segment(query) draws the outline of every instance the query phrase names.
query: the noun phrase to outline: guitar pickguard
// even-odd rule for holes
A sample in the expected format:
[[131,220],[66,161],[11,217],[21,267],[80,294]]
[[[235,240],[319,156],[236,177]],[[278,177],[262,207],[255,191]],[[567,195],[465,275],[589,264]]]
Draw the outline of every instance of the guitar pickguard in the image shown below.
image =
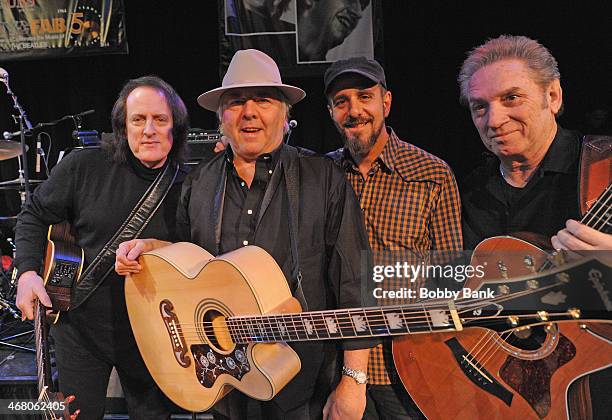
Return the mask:
[[251,370],[247,356],[247,350],[248,344],[238,344],[228,356],[215,351],[208,345],[205,344],[191,345],[191,351],[195,361],[197,379],[205,388],[211,388],[219,376],[223,374],[227,374],[239,380]]
[[524,360],[509,356],[500,368],[500,376],[505,382],[519,393],[533,408],[540,418],[545,418],[551,408],[551,403],[550,384],[552,375],[562,366],[574,358],[576,354],[576,346],[561,333],[559,337],[559,342],[556,348],[551,354],[544,358],[536,360]]

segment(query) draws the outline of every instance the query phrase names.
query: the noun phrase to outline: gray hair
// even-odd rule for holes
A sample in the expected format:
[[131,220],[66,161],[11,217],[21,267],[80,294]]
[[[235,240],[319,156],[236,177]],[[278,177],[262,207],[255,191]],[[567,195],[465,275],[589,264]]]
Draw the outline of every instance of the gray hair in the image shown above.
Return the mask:
[[561,80],[557,62],[548,49],[535,40],[524,36],[503,35],[490,40],[470,51],[462,65],[457,79],[460,87],[460,101],[463,105],[468,103],[468,87],[471,77],[480,69],[495,62],[507,59],[518,59],[523,61],[531,71],[534,82],[545,89],[553,80]]

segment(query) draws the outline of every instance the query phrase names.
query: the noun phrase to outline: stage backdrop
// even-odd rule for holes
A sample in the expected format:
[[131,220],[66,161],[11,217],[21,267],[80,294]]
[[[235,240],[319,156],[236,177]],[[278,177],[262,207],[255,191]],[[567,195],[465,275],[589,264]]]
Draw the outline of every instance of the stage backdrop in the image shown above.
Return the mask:
[[224,74],[235,51],[242,49],[255,48],[265,52],[276,60],[283,75],[289,77],[312,76],[320,76],[330,62],[354,56],[382,59],[382,14],[380,0],[282,0],[257,2],[250,0],[218,0],[219,13],[220,67],[220,75]]
[[127,53],[128,49],[126,37],[123,0],[0,0],[0,62],[24,59],[117,53]]

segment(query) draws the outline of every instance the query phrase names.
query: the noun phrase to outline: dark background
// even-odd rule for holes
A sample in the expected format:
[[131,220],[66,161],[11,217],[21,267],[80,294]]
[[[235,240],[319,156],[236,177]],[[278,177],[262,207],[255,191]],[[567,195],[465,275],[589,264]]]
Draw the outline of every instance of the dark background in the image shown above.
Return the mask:
[[[459,105],[456,75],[467,50],[502,33],[527,35],[538,40],[550,49],[559,62],[564,92],[565,112],[559,123],[568,128],[581,128],[585,110],[594,103],[601,102],[610,107],[612,99],[612,56],[610,15],[607,2],[547,1],[434,1],[382,0],[383,43],[382,60],[387,73],[388,85],[393,94],[392,110],[388,122],[401,137],[445,159],[454,170],[460,181],[479,160],[483,149],[466,109]],[[192,127],[214,129],[217,124],[214,114],[197,106],[195,99],[202,92],[220,86],[217,0],[185,2],[125,0],[127,35],[130,54],[8,62],[0,60],[0,66],[9,72],[11,86],[34,124],[55,120],[65,115],[95,109],[97,113],[84,118],[83,128],[110,132],[109,114],[119,89],[127,79],[147,74],[157,74],[172,84],[183,98],[189,109]],[[294,107],[293,117],[300,123],[293,133],[291,143],[326,152],[339,146],[339,139],[328,115],[322,93],[322,77],[285,78],[284,82],[303,87],[309,96]],[[75,144],[69,135],[75,127],[68,121],[50,131],[53,141],[50,163],[55,163],[58,151]],[[12,120],[12,101],[0,92],[0,132],[18,130]],[[0,177],[4,180],[17,178],[16,159],[0,161]],[[33,172],[33,152],[29,152],[30,173],[33,178],[45,178]]]

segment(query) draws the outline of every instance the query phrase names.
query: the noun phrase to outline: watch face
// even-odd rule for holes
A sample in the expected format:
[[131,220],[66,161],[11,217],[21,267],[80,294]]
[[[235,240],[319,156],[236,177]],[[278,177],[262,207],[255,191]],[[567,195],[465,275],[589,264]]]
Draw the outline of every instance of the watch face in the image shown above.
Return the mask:
[[356,372],[355,378],[358,383],[362,384],[366,383],[367,379],[367,376],[365,372],[358,372],[357,374]]

